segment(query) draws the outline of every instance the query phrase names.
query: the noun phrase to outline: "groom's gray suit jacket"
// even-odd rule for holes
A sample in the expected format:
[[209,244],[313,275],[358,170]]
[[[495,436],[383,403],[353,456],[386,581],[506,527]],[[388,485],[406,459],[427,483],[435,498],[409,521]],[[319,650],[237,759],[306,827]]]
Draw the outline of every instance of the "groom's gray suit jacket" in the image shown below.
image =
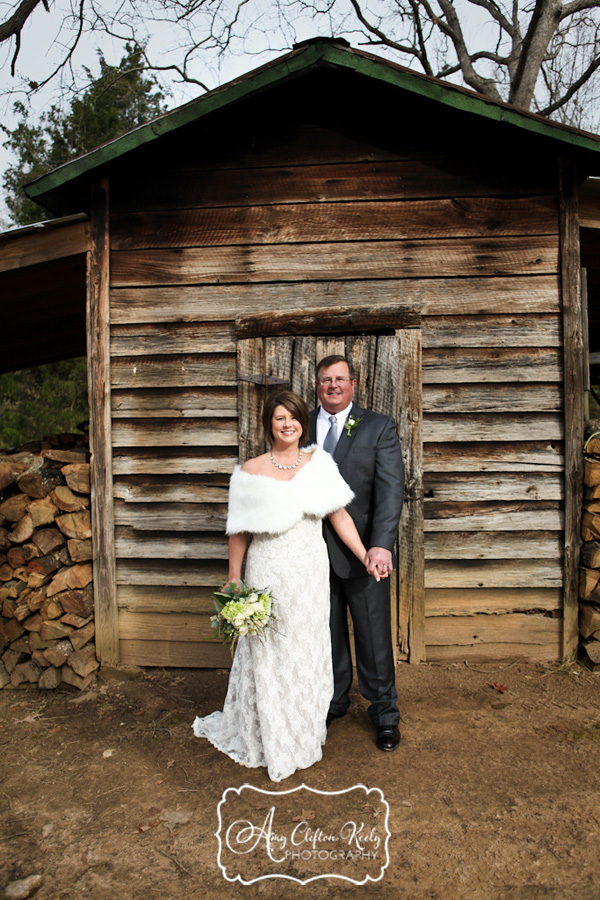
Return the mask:
[[[394,422],[390,417],[353,405],[349,417],[359,421],[349,433],[344,428],[334,452],[334,458],[343,477],[356,495],[348,509],[367,550],[373,546],[384,547],[393,552],[404,495],[404,471],[400,446]],[[324,532],[332,568],[340,578],[365,577],[365,567],[341,541],[328,521],[325,520]],[[316,443],[316,425],[318,410],[312,410],[309,419],[309,443]]]

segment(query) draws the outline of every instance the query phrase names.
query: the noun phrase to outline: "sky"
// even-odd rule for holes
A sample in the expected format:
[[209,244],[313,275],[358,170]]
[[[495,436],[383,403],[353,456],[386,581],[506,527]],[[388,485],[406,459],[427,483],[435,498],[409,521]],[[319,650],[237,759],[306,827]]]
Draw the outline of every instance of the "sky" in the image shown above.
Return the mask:
[[[316,20],[307,14],[301,19],[295,13],[291,24],[274,15],[271,0],[195,0],[203,15],[197,20],[194,34],[197,38],[206,20],[203,10],[217,6],[240,11],[235,51],[220,55],[215,51],[203,49],[197,56],[191,74],[211,89],[255,68],[290,49],[294,42],[319,35],[331,36],[332,24],[325,16]],[[60,77],[33,94],[27,91],[28,82],[43,82],[64,54],[64,48],[69,35],[63,24],[81,0],[49,0],[49,13],[40,5],[24,28],[15,77],[10,74],[11,59],[14,52],[14,41],[0,43],[0,122],[10,128],[16,122],[12,112],[14,101],[21,100],[30,108],[33,122],[53,104],[61,102],[62,87]],[[98,72],[97,54],[100,49],[109,64],[119,64],[123,54],[123,43],[109,36],[100,29],[84,33],[72,59],[71,69],[81,75],[83,65]],[[135,35],[138,40],[146,40],[149,56],[162,64],[182,61],[177,39],[182,37],[173,24],[154,19],[145,27],[137,22]],[[476,0],[455,0],[454,4],[460,16],[471,50],[495,45],[495,30],[488,23]],[[107,10],[127,10],[137,5],[143,11],[169,8],[177,0],[85,0],[101,15]],[[203,93],[202,87],[176,82],[170,72],[162,80],[169,108],[173,108]],[[338,0],[336,7],[336,34],[345,36],[355,48],[366,45],[356,28],[356,19],[350,11],[340,27],[338,10],[344,11],[343,0]],[[0,132],[0,185],[4,171],[13,158],[3,146]],[[19,0],[0,0],[0,22],[5,21]],[[383,11],[390,8],[386,0],[364,0],[367,9]],[[0,186],[0,230],[10,226]],[[376,53],[406,63],[389,49],[367,47]],[[121,37],[129,36],[127,21],[119,24]],[[288,0],[283,9],[292,9],[292,0]],[[460,75],[454,75],[451,80],[460,83]]]
[[[34,121],[54,103],[61,103],[61,81],[57,78],[48,86],[32,94],[26,90],[28,81],[42,82],[60,59],[67,35],[63,26],[64,19],[71,6],[71,0],[54,0],[48,14],[41,6],[25,27],[14,78],[10,72],[14,42],[0,44],[0,122],[10,128],[17,123],[12,111],[15,101],[20,100],[28,106]],[[315,25],[307,20],[298,24],[296,34],[288,34],[289,42],[269,48],[267,35],[255,34],[252,42],[247,42],[235,52],[220,56],[214,51],[204,51],[192,73],[210,89],[233,79],[291,48],[293,41],[314,36],[317,32]],[[123,54],[123,44],[98,30],[84,36],[73,57],[72,67],[78,73],[84,65],[97,72],[97,51],[101,50],[109,64],[118,64]],[[173,40],[173,30],[167,23],[153,22],[147,49],[163,64]],[[170,77],[163,77],[162,83],[167,92],[167,104],[171,109],[188,101],[204,92],[199,86],[176,82]],[[13,161],[12,155],[3,147],[0,133],[0,185],[5,168]],[[7,210],[0,187],[0,231],[10,227]],[[17,0],[0,0],[0,21],[4,21]],[[249,6],[261,6],[261,0],[250,0],[246,13],[251,19],[257,12]],[[135,35],[140,38],[145,35],[138,30]],[[119,0],[106,0],[107,4],[115,3]]]
[[[192,74],[211,89],[249,71],[292,48],[294,42],[320,35],[332,35],[332,26],[327,17],[313,18],[308,14],[300,18],[294,6],[293,23],[285,22],[273,12],[274,5],[268,0],[196,0],[196,5],[202,7],[202,14],[196,21],[195,38],[206,22],[204,9],[224,8],[228,12],[239,10],[235,51],[222,54],[205,50],[198,54]],[[27,91],[28,82],[43,82],[63,54],[68,34],[63,22],[81,0],[50,0],[48,13],[40,5],[24,28],[15,77],[9,73],[15,42],[0,44],[0,121],[10,128],[16,124],[12,111],[14,101],[20,100],[30,107],[33,121],[61,97],[61,81],[57,78],[48,86],[32,94]],[[97,72],[97,51],[101,50],[109,64],[118,64],[123,54],[123,43],[98,30],[84,35],[72,59],[72,68],[79,73],[83,64]],[[178,33],[173,24],[154,20],[145,28],[137,25],[135,35],[139,41],[147,40],[148,55],[162,63],[181,60],[181,53],[177,48]],[[353,46],[364,46],[364,40],[356,29],[356,19],[349,4],[339,0],[336,6],[336,34],[345,36]],[[86,0],[100,15],[103,10],[128,9],[136,5],[147,14],[148,10],[168,7],[172,0]],[[169,74],[162,82],[171,95],[167,97],[168,108],[174,108],[204,92],[199,87],[175,82]],[[0,0],[0,22],[6,20],[19,0]],[[0,186],[4,171],[13,158],[3,146],[0,133]],[[7,227],[7,213],[0,187],[0,230]],[[366,0],[369,9],[375,11],[390,7],[386,0]],[[398,60],[398,55],[379,47],[374,52]],[[121,36],[128,36],[127,22],[120,25]],[[470,21],[470,31],[476,34],[477,22]],[[345,26],[339,22],[345,8],[346,14]],[[283,9],[292,9],[292,0],[288,0]]]

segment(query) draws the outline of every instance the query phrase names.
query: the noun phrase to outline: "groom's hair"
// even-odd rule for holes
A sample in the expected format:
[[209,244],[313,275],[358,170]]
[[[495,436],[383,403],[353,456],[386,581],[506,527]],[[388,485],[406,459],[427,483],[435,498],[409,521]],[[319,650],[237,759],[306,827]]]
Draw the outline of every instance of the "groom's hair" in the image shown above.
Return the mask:
[[322,369],[336,364],[342,362],[347,364],[349,371],[349,375],[352,381],[356,379],[356,371],[352,362],[350,359],[343,355],[335,354],[326,357],[319,361],[316,367],[316,379],[318,380]]
[[271,429],[272,420],[275,408],[279,405],[283,405],[298,421],[302,427],[302,434],[300,440],[300,446],[304,445],[308,439],[309,427],[309,417],[307,404],[301,396],[289,390],[279,391],[268,398],[265,404],[263,412],[263,426],[264,432],[270,442],[273,442],[273,435]]

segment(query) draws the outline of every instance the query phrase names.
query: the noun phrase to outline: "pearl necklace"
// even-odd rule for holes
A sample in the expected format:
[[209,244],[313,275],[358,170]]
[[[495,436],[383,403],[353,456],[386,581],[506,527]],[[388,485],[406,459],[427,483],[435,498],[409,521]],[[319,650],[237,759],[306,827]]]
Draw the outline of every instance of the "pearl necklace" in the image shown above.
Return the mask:
[[270,459],[271,463],[279,469],[284,470],[288,470],[296,468],[300,464],[302,457],[302,451],[299,451],[299,455],[297,461],[292,465],[283,466],[276,462],[273,455],[271,453]]

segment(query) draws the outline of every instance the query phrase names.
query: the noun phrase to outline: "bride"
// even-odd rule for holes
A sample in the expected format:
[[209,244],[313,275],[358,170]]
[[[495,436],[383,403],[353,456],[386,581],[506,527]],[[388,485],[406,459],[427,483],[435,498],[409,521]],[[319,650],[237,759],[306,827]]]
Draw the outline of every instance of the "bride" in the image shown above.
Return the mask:
[[285,390],[266,402],[262,424],[273,450],[237,466],[231,478],[227,524],[229,539],[229,582],[240,582],[244,557],[248,544],[245,581],[258,589],[271,588],[276,622],[261,637],[241,637],[238,641],[223,710],[194,721],[194,735],[205,738],[237,762],[250,767],[266,766],[271,780],[279,781],[321,759],[326,736],[326,719],[333,690],[333,682],[329,623],[329,562],[320,520],[327,515],[339,537],[363,563],[368,554],[345,507],[354,497],[329,453],[314,445],[300,450],[308,435],[308,409],[302,397]]

